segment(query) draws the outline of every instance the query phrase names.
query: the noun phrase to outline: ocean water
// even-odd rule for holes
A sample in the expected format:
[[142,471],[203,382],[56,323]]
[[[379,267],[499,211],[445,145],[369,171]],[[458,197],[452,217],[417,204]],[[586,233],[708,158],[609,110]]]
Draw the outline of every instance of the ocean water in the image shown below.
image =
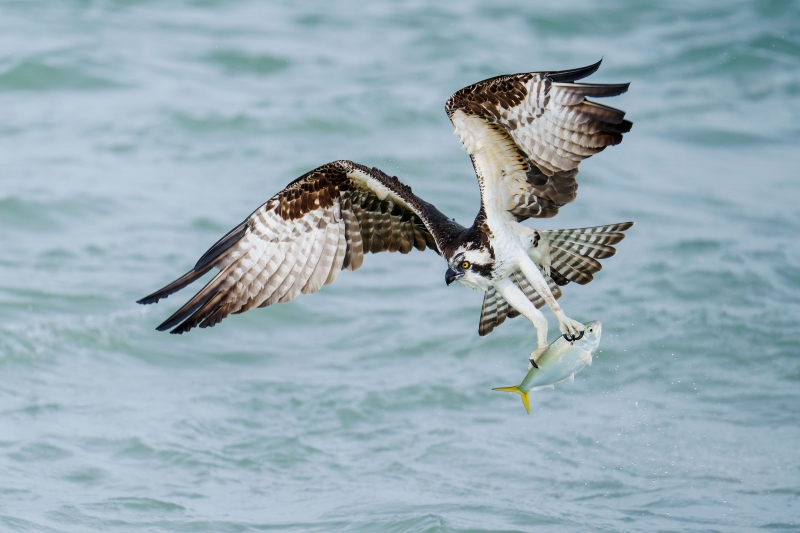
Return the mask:
[[[735,1],[387,2],[1,0],[0,5],[0,531],[253,532],[800,531],[800,187],[800,8],[797,2]],[[630,92],[607,103],[626,110],[635,127],[622,144],[582,163],[578,200],[536,228],[574,227],[632,220],[637,224],[590,286],[567,286],[561,303],[570,317],[604,322],[602,350],[573,383],[535,394],[530,416],[516,398],[490,389],[520,381],[536,337],[525,319],[510,320],[485,339],[477,335],[481,295],[443,282],[445,263],[433,253],[379,254],[313,296],[228,318],[216,327],[176,336],[154,331],[200,284],[151,307],[133,303],[186,271],[210,245],[288,182],[328,160],[347,158],[394,173],[444,212],[467,224],[477,211],[478,192],[471,166],[442,108],[447,96],[467,84],[500,74],[581,66],[605,59],[593,82],[632,82]],[[551,340],[558,333],[550,312]]]

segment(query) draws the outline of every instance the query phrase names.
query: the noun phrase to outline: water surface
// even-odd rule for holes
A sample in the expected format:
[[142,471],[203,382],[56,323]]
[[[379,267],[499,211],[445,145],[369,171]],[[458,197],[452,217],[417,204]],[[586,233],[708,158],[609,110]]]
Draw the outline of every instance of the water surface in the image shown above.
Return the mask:
[[[800,9],[787,2],[675,3],[571,0],[547,6],[499,2],[314,3],[237,1],[3,1],[0,8],[0,529],[11,531],[384,531],[413,532],[797,530],[800,519],[800,358],[800,219],[797,169],[800,162]],[[584,66],[605,57],[595,82],[632,81],[630,93],[614,99],[636,125],[624,142],[581,165],[579,198],[541,228],[586,226],[634,219],[636,225],[592,285],[566,288],[562,304],[571,317],[604,322],[602,351],[574,383],[536,394],[529,417],[517,398],[490,390],[520,380],[536,337],[529,323],[512,319],[486,339],[476,335],[481,295],[442,283],[445,264],[435,253],[369,256],[360,272],[346,274],[314,296],[229,318],[215,328],[174,337],[153,330],[190,295],[181,293],[153,307],[132,303],[185,272],[213,242],[289,181],[328,160],[347,158],[394,173],[446,213],[467,224],[477,211],[478,193],[471,166],[442,108],[447,97],[462,86],[503,73]]]

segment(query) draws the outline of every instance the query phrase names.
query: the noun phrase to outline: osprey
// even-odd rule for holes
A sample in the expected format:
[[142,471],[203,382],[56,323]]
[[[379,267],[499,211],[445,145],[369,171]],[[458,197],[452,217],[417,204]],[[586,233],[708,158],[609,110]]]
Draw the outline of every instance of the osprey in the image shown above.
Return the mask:
[[478,332],[485,336],[508,317],[523,315],[535,326],[538,341],[533,360],[547,347],[547,321],[540,309],[546,302],[557,318],[560,332],[570,338],[580,337],[584,325],[566,316],[556,300],[561,296],[560,287],[572,282],[586,285],[601,268],[600,260],[611,256],[632,222],[577,229],[538,231],[520,223],[529,218],[550,218],[576,197],[578,165],[583,160],[619,142],[632,125],[619,110],[590,101],[585,97],[610,97],[625,93],[629,84],[595,84],[575,83],[598,70],[600,62],[587,67],[563,71],[524,73],[494,77],[463,88],[451,96],[444,107],[471,159],[480,188],[481,206],[471,226],[465,228],[413,193],[411,188],[380,170],[344,160],[330,162],[294,180],[213,245],[186,274],[137,303],[152,304],[188,285],[214,267],[220,272],[157,329],[181,335],[194,327],[212,327],[230,314],[290,301],[301,293],[310,294],[333,282],[342,270],[357,270],[368,253],[433,249],[447,261],[446,284],[454,282],[485,293]]

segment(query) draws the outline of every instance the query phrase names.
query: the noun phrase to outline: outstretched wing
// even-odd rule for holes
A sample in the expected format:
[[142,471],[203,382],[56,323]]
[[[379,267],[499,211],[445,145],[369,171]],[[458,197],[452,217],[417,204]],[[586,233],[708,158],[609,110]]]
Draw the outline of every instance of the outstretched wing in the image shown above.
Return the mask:
[[593,74],[600,67],[598,62],[591,66],[567,71],[527,73],[494,77],[461,89],[447,101],[446,110],[463,145],[470,155],[479,181],[484,207],[487,211],[508,212],[518,220],[553,217],[563,205],[573,201],[577,193],[576,175],[580,161],[622,141],[622,134],[630,130],[632,123],[624,119],[625,112],[590,101],[585,97],[610,97],[626,92],[629,84],[583,84],[574,82]]
[[438,252],[449,237],[463,228],[445,216],[433,206],[414,195],[411,188],[375,168],[371,169],[349,161],[335,161],[322,166],[298,178],[260,207],[207,251],[188,274],[137,302],[143,304],[154,303],[183,288],[214,267],[221,271],[188,302],[156,329],[161,331],[173,328],[171,333],[183,333],[196,326],[205,327],[213,326],[230,314],[291,300],[301,293],[309,294],[334,281],[342,269],[355,270],[361,266],[364,253],[388,251],[406,253],[431,248]]

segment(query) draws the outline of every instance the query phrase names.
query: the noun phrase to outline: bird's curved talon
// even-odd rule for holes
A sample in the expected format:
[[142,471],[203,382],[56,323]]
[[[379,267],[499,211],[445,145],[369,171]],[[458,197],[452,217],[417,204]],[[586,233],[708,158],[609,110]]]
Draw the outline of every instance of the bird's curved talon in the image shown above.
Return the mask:
[[584,325],[572,319],[565,317],[563,321],[560,322],[559,329],[561,333],[567,341],[572,342],[582,337],[579,336],[584,329]]
[[[522,73],[479,81],[454,93],[445,108],[463,145],[473,162],[482,193],[479,215],[468,230],[415,194],[395,176],[346,160],[333,161],[309,171],[287,185],[209,249],[186,274],[137,302],[141,304],[154,304],[204,276],[213,267],[220,272],[186,304],[155,329],[176,334],[213,326],[231,314],[241,313],[258,304],[265,306],[294,299],[299,293],[312,294],[335,279],[342,269],[355,270],[361,265],[364,253],[431,248],[448,262],[444,281],[484,292],[485,316],[482,312],[478,332],[483,336],[509,316],[524,315],[535,328],[538,348],[529,357],[533,368],[547,346],[548,321],[537,307],[546,303],[558,321],[559,333],[572,342],[582,337],[583,324],[566,316],[556,299],[560,291],[550,281],[586,283],[601,266],[596,258],[612,256],[617,249],[609,245],[620,241],[633,222],[576,229],[538,231],[517,223],[529,216],[552,217],[563,203],[575,199],[574,177],[580,160],[619,142],[632,125],[621,110],[583,102],[584,96],[611,97],[626,92],[628,84],[595,85],[573,84],[598,70],[600,61],[588,67],[543,73]],[[523,180],[518,169],[548,163]],[[334,260],[329,258],[329,243],[337,250]],[[350,233],[360,235],[351,247]],[[385,218],[373,217],[376,208]],[[581,275],[565,277],[567,271]]]
[[539,368],[536,362],[542,355],[547,348],[547,345],[543,345],[533,350],[529,357],[529,364],[528,369],[535,368]]
[[577,340],[580,340],[584,335],[584,330],[583,330],[576,336],[570,336],[569,334],[565,334],[563,335],[566,340],[571,343],[572,343]]

